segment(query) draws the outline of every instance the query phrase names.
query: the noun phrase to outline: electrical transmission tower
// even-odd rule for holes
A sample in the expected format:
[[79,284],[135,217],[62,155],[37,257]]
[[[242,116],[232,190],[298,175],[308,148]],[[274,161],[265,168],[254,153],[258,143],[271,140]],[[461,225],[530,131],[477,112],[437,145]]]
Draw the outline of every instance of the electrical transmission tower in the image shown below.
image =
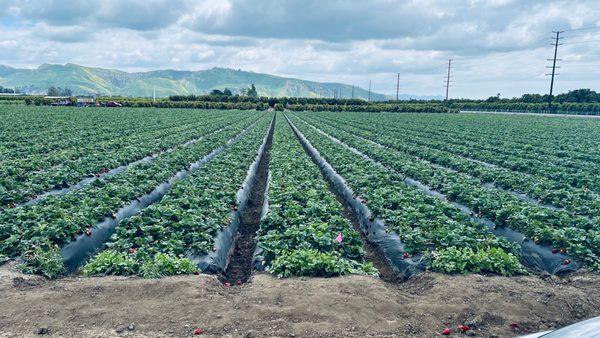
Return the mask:
[[445,101],[447,104],[449,97],[449,90],[451,79],[451,74],[450,76],[451,68],[451,59],[449,59],[448,62],[447,75],[445,78],[446,82],[445,86],[446,90],[445,97]]
[[547,59],[547,61],[552,61],[552,66],[548,66],[545,68],[552,68],[552,70],[551,74],[544,74],[547,76],[551,76],[550,92],[549,93],[548,103],[549,109],[552,107],[552,101],[554,82],[555,75],[561,75],[555,73],[556,68],[560,68],[560,66],[557,67],[556,64],[557,61],[562,61],[559,59],[557,59],[557,52],[558,46],[563,44],[559,44],[559,40],[564,39],[559,35],[565,31],[554,31],[552,32],[556,34],[554,44],[553,42],[554,50],[554,55],[553,59]]
[[400,100],[399,99],[399,81],[400,73],[397,73],[397,77],[396,92],[396,101]]

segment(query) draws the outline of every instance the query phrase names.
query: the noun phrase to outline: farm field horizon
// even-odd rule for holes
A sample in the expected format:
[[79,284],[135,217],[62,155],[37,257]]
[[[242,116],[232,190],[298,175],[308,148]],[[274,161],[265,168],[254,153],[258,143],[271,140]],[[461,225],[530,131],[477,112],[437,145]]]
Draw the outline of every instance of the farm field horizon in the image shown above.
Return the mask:
[[[475,281],[483,287],[469,292],[472,297],[488,285],[545,285],[558,293],[570,294],[578,309],[561,321],[548,314],[539,303],[526,305],[538,316],[508,330],[509,322],[518,320],[513,312],[497,320],[480,318],[478,334],[533,332],[598,315],[598,295],[586,299],[581,290],[597,288],[600,265],[600,120],[554,116],[483,114],[326,112],[136,108],[89,108],[0,105],[0,272],[14,284],[1,284],[0,293],[9,294],[32,282],[32,297],[61,297],[47,292],[52,285],[66,291],[71,283],[127,288],[131,285],[167,285],[181,279],[185,289],[196,278],[212,292],[258,292],[252,288],[277,288],[281,285],[336,288],[346,280],[367,285],[371,293],[377,286],[403,293],[415,287],[422,296],[448,282],[451,288],[466,287]],[[455,326],[477,316],[465,313],[450,324]],[[258,335],[280,333],[260,327]],[[506,297],[508,289],[495,290],[497,297]],[[522,293],[535,293],[535,287],[523,286]],[[551,300],[551,308],[563,301],[562,296]],[[427,336],[427,332],[415,329],[414,336]],[[25,324],[11,321],[13,330]],[[445,311],[437,311],[434,316],[447,316]],[[213,334],[229,333],[222,327]],[[488,304],[477,304],[489,312]]]

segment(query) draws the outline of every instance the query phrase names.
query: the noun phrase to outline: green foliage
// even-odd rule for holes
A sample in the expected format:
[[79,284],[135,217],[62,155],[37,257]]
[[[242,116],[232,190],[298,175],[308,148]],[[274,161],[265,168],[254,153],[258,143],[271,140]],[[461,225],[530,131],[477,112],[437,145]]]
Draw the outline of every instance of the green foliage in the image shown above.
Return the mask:
[[[560,249],[591,268],[600,259],[600,235],[595,222],[600,215],[600,185],[597,179],[597,172],[590,163],[600,160],[598,152],[581,150],[594,148],[591,141],[598,132],[598,125],[582,119],[553,119],[552,123],[539,124],[539,117],[486,116],[466,114],[441,116],[434,119],[429,115],[395,116],[391,114],[350,113],[343,116],[333,113],[296,113],[295,121],[300,117],[386,166],[395,173],[385,172],[364,161],[359,165],[352,154],[344,155],[334,149],[340,147],[318,140],[322,137],[299,121],[299,126],[309,134],[314,134],[319,152],[327,154],[329,161],[339,161],[340,173],[349,181],[357,181],[352,187],[355,193],[366,198],[375,215],[385,221],[389,229],[395,231],[406,245],[410,254],[451,247],[499,247],[510,253],[518,252],[519,243],[510,243],[501,236],[494,236],[485,225],[473,222],[458,210],[435,199],[405,189],[403,174],[446,196],[448,200],[462,204],[501,227],[505,226],[521,232],[531,240]],[[509,135],[498,130],[512,130]],[[525,193],[527,199],[513,192]],[[533,136],[548,135],[540,140]]]
[[85,276],[104,275],[114,274],[117,275],[131,275],[136,273],[139,268],[138,262],[126,254],[111,250],[106,250],[93,257],[84,267],[82,271]]
[[179,258],[171,254],[159,253],[152,257],[147,257],[141,261],[137,259],[135,255],[120,252],[113,250],[105,250],[94,257],[85,265],[82,271],[85,276],[104,275],[128,275],[139,274],[146,278],[159,278],[163,276],[179,275],[184,274],[192,274],[197,271],[197,267],[192,261],[187,258]]
[[465,274],[471,272],[497,273],[504,276],[510,276],[525,273],[525,271],[519,262],[518,258],[514,255],[498,248],[486,248],[474,250],[470,248],[463,248],[449,247],[433,254],[433,256],[430,266],[432,270],[447,273],[454,273]]
[[64,96],[68,97],[72,96],[72,92],[70,89],[66,88],[56,87],[52,86],[48,88],[47,93],[48,96]]
[[140,275],[146,278],[159,278],[165,276],[169,276],[187,274],[192,274],[198,271],[197,267],[189,258],[179,258],[169,254],[161,253],[157,253],[154,257],[143,262],[140,269]]
[[258,97],[257,91],[254,84],[251,84],[251,87],[246,90],[246,96],[254,98]]
[[[333,276],[351,273],[372,274],[378,272],[369,264],[365,263],[365,256],[360,235],[348,219],[343,216],[343,207],[328,189],[328,185],[323,179],[318,168],[313,163],[293,134],[285,119],[279,117],[276,122],[276,130],[271,151],[271,161],[270,165],[271,177],[268,194],[269,202],[269,210],[258,231],[259,241],[258,245],[262,250],[263,262],[267,270],[281,277],[288,277],[296,275],[317,276]],[[337,236],[341,236],[341,241],[336,240]]]
[[[152,114],[132,109],[114,110],[109,114],[97,114],[98,107],[79,111],[63,108],[58,109],[27,107],[18,108],[33,111],[29,114],[16,113],[18,123],[6,113],[1,123],[11,124],[11,132],[3,135],[7,140],[27,134],[32,143],[12,147],[15,153],[5,152],[16,160],[5,160],[2,168],[7,168],[0,187],[0,253],[9,257],[21,255],[30,248],[43,245],[47,242],[57,245],[62,245],[137,198],[152,191],[156,187],[190,164],[197,161],[225,143],[261,117],[263,127],[268,123],[268,116],[250,115],[235,111],[222,113],[191,111],[157,111]],[[25,202],[37,193],[75,183],[88,176],[122,164],[130,163],[132,157],[141,158],[169,148],[175,149],[151,160],[130,167],[116,174],[96,179],[90,184],[63,196],[50,196],[35,204],[12,207],[16,203]],[[187,232],[183,238],[198,251],[213,247],[204,236]],[[67,137],[61,135],[50,138],[46,132],[39,135],[40,129],[54,132],[74,123],[77,129]],[[194,216],[177,224],[182,226],[179,233],[191,228],[205,209],[196,207]],[[123,131],[132,127],[124,121],[135,121],[139,127],[136,133],[127,132],[128,137],[119,136]],[[205,224],[207,230],[218,228],[222,225],[218,219]],[[82,133],[86,135],[90,129],[104,141],[95,141],[89,137],[81,137]],[[231,199],[226,199],[219,208],[229,211]],[[182,146],[185,142],[203,135],[202,141]],[[20,156],[26,153],[33,160],[21,161]],[[181,242],[174,238],[168,242],[172,247]],[[237,182],[229,182],[229,188],[237,190]],[[186,205],[197,205],[185,195]],[[72,147],[82,155],[67,151],[60,151]],[[70,169],[56,168],[55,163],[61,163]],[[243,152],[234,160],[239,162],[239,157],[247,157],[247,152]],[[205,195],[202,200],[214,200],[214,196]],[[167,128],[155,128],[157,122]],[[136,238],[135,233],[127,233],[128,237]],[[174,216],[184,215],[185,211],[179,211]],[[245,174],[247,167],[239,170]],[[265,135],[262,129],[260,138]],[[86,157],[87,152],[94,156]]]
[[373,266],[369,263],[356,265],[356,263],[343,258],[336,252],[322,252],[312,249],[299,249],[297,250],[285,251],[276,257],[269,268],[268,271],[282,278],[294,276],[310,276],[331,277],[353,273],[376,274],[377,272]]
[[[197,272],[197,267],[190,259],[181,257],[196,257],[205,255],[214,250],[215,246],[214,239],[219,230],[230,225],[232,218],[232,206],[237,204],[237,194],[255,157],[247,155],[255,153],[263,141],[272,118],[273,114],[261,114],[250,119],[236,122],[233,128],[203,139],[203,153],[208,153],[239,133],[242,128],[256,122],[255,126],[247,131],[240,140],[231,145],[226,151],[215,156],[212,160],[198,168],[183,180],[175,182],[163,198],[130,218],[119,223],[115,233],[107,244],[110,249],[123,257],[127,257],[139,267],[133,271],[126,270],[125,273],[135,273],[148,278],[158,278],[162,276],[192,273]],[[115,269],[106,273],[123,274],[121,270]],[[189,160],[179,162],[187,165]],[[215,143],[210,142],[211,137],[215,139]],[[195,155],[196,160],[203,156]]]
[[34,273],[41,274],[49,278],[56,278],[66,271],[62,259],[59,248],[56,245],[49,248],[45,247],[36,247],[35,249],[24,252],[22,256],[26,263],[19,265],[19,268],[26,273]]

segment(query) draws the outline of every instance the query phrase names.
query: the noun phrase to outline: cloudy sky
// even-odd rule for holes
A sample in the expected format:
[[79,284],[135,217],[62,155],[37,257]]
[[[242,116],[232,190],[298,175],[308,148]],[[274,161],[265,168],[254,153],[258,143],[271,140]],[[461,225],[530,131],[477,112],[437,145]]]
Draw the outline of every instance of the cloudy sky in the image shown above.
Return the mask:
[[396,73],[400,73],[400,92],[409,94],[438,95],[443,93],[443,79],[449,57],[453,60],[451,97],[485,97],[499,93],[503,96],[517,96],[527,92],[547,92],[549,85],[546,66],[553,53],[552,30],[564,30],[564,45],[559,47],[560,71],[556,86],[558,92],[584,87],[600,91],[600,4],[599,0],[543,1],[508,0],[472,1],[314,0],[0,0],[0,64],[16,67],[34,68],[43,63],[71,63],[133,71],[163,69],[199,70],[219,66],[320,81],[337,81],[367,87],[370,79],[376,92],[395,93]]

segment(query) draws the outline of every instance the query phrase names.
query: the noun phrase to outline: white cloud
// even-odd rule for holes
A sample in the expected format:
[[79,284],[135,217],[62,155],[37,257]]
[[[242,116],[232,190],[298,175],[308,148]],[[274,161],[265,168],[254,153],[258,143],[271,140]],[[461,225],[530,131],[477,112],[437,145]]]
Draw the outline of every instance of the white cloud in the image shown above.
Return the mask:
[[402,1],[384,0],[368,1],[267,0],[263,1],[239,0],[170,0],[85,0],[77,1],[45,0],[29,1],[0,0],[0,64],[32,68],[43,63],[72,63],[134,71],[166,68],[195,70],[218,66],[324,81],[341,81],[366,87],[370,78],[376,91],[390,93],[394,91],[396,71],[401,73],[401,90],[406,93],[423,94],[440,94],[447,58],[455,59],[453,96],[485,97],[500,92],[508,97],[526,92],[545,92],[548,80],[544,75],[546,60],[553,53],[549,44],[552,29],[580,29],[564,32],[566,45],[560,47],[559,56],[564,60],[557,86],[559,91],[582,87],[598,88],[597,78],[599,74],[600,43],[594,42],[600,32],[600,7],[596,0],[518,1],[502,0],[484,1],[452,0]]

